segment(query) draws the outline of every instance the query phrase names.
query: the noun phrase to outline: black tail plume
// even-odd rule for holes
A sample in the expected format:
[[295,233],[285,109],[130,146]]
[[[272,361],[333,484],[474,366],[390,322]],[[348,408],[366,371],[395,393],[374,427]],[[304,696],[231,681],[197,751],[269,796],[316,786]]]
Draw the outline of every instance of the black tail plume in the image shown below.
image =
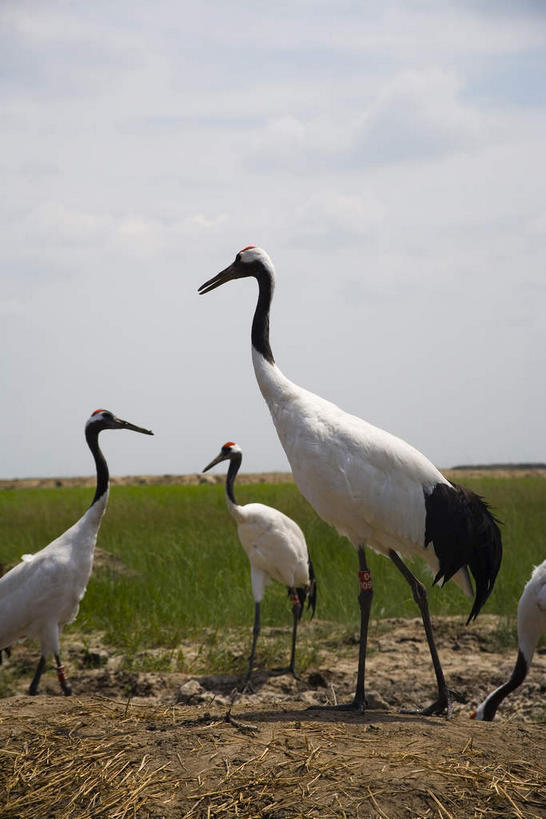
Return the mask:
[[310,607],[312,611],[311,618],[312,619],[314,615],[316,610],[317,596],[317,583],[313,565],[310,557],[308,560],[309,572],[310,584],[308,592],[308,610]]
[[502,558],[502,544],[499,523],[484,500],[471,490],[456,484],[437,484],[430,494],[425,493],[426,518],[425,537],[425,547],[431,542],[439,562],[439,570],[433,582],[445,583],[464,566],[468,566],[475,580],[475,599],[467,623],[476,617],[492,591]]
[[310,583],[308,587],[300,587],[295,590],[298,596],[300,604],[300,617],[303,612],[304,604],[307,597],[307,609],[312,608],[311,620],[314,615],[316,610],[317,590],[317,584],[313,566],[310,558],[308,561]]

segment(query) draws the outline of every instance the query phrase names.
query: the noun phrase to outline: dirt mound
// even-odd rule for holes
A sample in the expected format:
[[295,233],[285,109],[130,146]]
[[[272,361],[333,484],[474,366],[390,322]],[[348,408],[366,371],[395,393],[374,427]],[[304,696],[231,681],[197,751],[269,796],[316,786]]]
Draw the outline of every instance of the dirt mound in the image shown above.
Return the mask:
[[[41,694],[33,699],[24,695],[36,663],[36,650],[26,645],[17,646],[2,668],[16,695],[0,699],[0,817],[143,817],[173,819],[177,817],[392,817],[544,816],[545,786],[544,694],[546,690],[546,656],[540,648],[524,686],[504,702],[494,723],[477,723],[469,719],[471,708],[511,673],[516,653],[499,617],[487,616],[467,630],[459,618],[436,618],[435,631],[448,683],[468,700],[456,706],[452,721],[400,713],[400,708],[429,704],[435,693],[428,649],[419,620],[373,621],[367,667],[369,709],[364,715],[307,709],[311,705],[351,700],[356,672],[357,634],[321,621],[302,624],[300,649],[301,679],[272,672],[264,659],[273,649],[276,663],[287,659],[290,635],[280,628],[263,629],[252,691],[240,692],[251,634],[222,634],[223,655],[232,657],[234,671],[220,673],[205,656],[204,642],[187,640],[173,653],[171,667],[165,667],[165,651],[141,652],[129,668],[124,656],[103,645],[98,636],[66,635],[62,651],[75,693],[72,699],[61,697],[54,672],[44,674]],[[177,654],[184,655],[187,671],[175,671]]]
[[541,727],[508,723],[475,723],[461,715],[450,721],[369,710],[365,716],[302,710],[300,702],[275,707],[238,704],[236,708],[138,706],[89,697],[61,701],[57,698],[17,698],[2,701],[0,768],[2,802],[0,817],[162,817],[169,819],[177,817],[326,817],[501,816],[538,817],[544,815],[544,747]]

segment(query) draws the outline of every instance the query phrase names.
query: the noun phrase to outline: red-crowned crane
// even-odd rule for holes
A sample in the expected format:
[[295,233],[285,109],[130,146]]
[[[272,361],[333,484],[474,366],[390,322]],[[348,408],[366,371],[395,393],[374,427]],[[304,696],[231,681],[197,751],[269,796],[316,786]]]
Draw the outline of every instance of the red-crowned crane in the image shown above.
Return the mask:
[[452,694],[447,687],[433,638],[425,589],[403,562],[400,556],[422,556],[435,572],[435,581],[454,579],[470,597],[473,592],[468,570],[472,572],[476,585],[475,599],[468,620],[475,618],[491,592],[501,562],[502,548],[499,529],[493,516],[481,498],[469,490],[449,482],[424,455],[402,440],[342,410],[334,404],[298,386],[286,378],[275,362],[269,340],[269,319],[275,276],[272,260],[262,249],[250,246],[237,253],[234,262],[198,289],[202,295],[234,279],[254,276],[258,283],[259,293],[251,330],[253,364],[258,383],[291,466],[296,485],[321,517],[349,539],[358,553],[359,563],[361,626],[358,671],[355,697],[352,704],[340,706],[365,711],[365,662],[368,624],[373,592],[365,551],[366,545],[390,558],[409,583],[422,617],[438,684],[438,699],[421,712],[427,714],[452,713]]
[[28,691],[29,695],[35,695],[49,655],[54,654],[59,682],[64,695],[71,695],[71,687],[60,659],[60,632],[63,626],[75,620],[91,574],[97,534],[107,505],[109,492],[109,474],[107,464],[98,442],[99,433],[106,429],[129,430],[149,435],[153,432],[115,417],[109,410],[97,409],[85,424],[85,437],[95,461],[97,481],[95,494],[91,506],[75,524],[37,553],[24,556],[22,561],[0,578],[0,646],[4,648],[23,638],[35,638],[40,644],[40,657],[37,669]]
[[299,526],[290,518],[278,510],[260,503],[237,504],[234,493],[234,483],[242,461],[242,449],[235,442],[226,442],[216,458],[204,468],[203,473],[226,459],[229,463],[225,487],[227,508],[237,524],[238,536],[250,562],[252,591],[255,602],[253,634],[246,684],[250,683],[257,641],[260,630],[260,605],[269,579],[273,579],[287,586],[292,604],[293,622],[291,656],[288,669],[294,677],[298,678],[295,668],[295,654],[298,622],[301,617],[306,597],[314,615],[316,605],[316,582],[304,535]]
[[539,566],[535,567],[530,578],[526,584],[519,601],[517,611],[517,628],[519,649],[515,667],[509,680],[491,693],[478,707],[471,716],[477,720],[492,721],[502,700],[522,684],[529,670],[537,643],[542,634],[546,631],[546,559]]

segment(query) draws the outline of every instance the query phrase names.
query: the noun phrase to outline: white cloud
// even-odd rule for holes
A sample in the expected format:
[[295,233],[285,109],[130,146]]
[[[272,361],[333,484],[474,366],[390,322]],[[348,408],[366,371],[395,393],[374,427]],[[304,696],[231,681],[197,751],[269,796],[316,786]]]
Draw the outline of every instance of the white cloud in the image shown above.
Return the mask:
[[336,242],[342,241],[348,236],[360,238],[368,235],[382,224],[385,217],[385,206],[374,194],[342,194],[326,189],[314,194],[295,209],[295,226],[299,235],[306,238],[317,237],[330,240],[334,237]]
[[408,71],[398,74],[381,89],[375,102],[364,115],[358,138],[360,157],[365,161],[397,161],[425,156],[429,158],[458,149],[465,149],[483,142],[487,132],[485,116],[459,101],[461,82],[454,73],[433,69],[426,71]]
[[[40,422],[56,430],[60,403],[78,427],[90,410],[101,403],[158,428],[153,445],[133,458],[129,445],[114,471],[172,472],[199,469],[208,457],[211,437],[241,437],[249,470],[286,466],[248,361],[249,330],[256,287],[239,282],[201,299],[195,288],[231,261],[238,248],[255,243],[268,249],[280,272],[272,323],[273,348],[289,376],[416,443],[442,465],[462,459],[540,459],[544,400],[544,266],[544,133],[546,109],[538,93],[524,109],[517,87],[539,63],[546,27],[519,4],[487,5],[440,3],[337,4],[298,0],[284,7],[256,3],[132,4],[69,4],[23,1],[2,4],[2,192],[0,216],[2,274],[4,425],[16,435],[21,426],[20,405],[28,406],[26,452],[4,442],[3,474],[82,472],[72,446],[60,439],[56,453],[41,445],[39,424],[28,423],[38,405]],[[489,95],[486,81],[475,94],[475,78],[489,71],[502,92]],[[346,369],[347,353],[363,365],[357,378]],[[452,416],[455,404],[458,412],[447,437],[439,419]],[[490,406],[501,434],[491,433]]]

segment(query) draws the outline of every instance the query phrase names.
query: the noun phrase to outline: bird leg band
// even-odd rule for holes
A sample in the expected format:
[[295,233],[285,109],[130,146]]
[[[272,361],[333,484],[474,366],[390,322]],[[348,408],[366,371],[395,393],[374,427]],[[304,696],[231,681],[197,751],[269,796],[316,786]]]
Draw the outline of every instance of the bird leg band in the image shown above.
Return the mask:
[[360,584],[360,589],[363,591],[370,591],[373,589],[373,585],[371,577],[371,571],[367,569],[358,571],[359,580]]
[[300,601],[298,596],[296,592],[291,592],[290,594],[290,598],[292,602],[292,604],[298,606],[300,605]]
[[65,667],[64,665],[60,665],[56,667],[56,668],[58,679],[61,684],[68,682],[67,677],[65,671]]

